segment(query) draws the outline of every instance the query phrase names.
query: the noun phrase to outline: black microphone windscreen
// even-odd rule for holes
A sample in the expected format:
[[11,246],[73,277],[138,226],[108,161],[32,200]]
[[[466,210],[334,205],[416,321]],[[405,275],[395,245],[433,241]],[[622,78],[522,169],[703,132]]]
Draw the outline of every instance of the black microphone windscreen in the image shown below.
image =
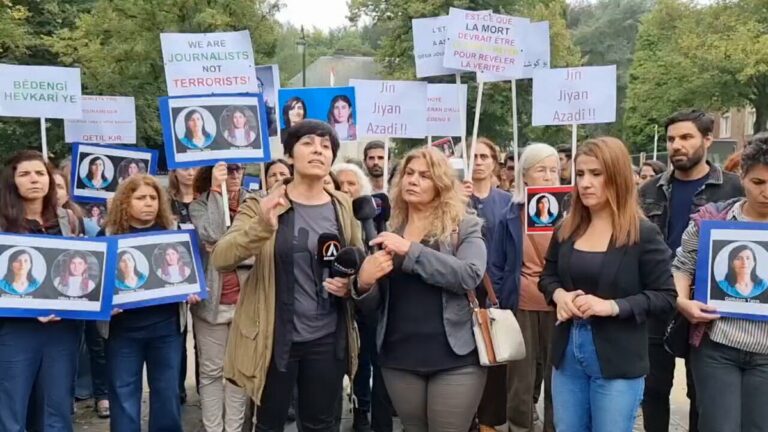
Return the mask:
[[318,237],[318,244],[316,253],[318,262],[321,266],[330,268],[334,260],[340,251],[341,249],[341,242],[338,234],[330,233],[321,233]]
[[331,270],[331,277],[348,277],[357,274],[366,256],[364,251],[362,249],[354,247],[347,247],[340,251],[334,260]]
[[366,220],[372,220],[376,215],[376,207],[372,198],[370,195],[363,195],[353,200],[353,212],[356,219],[361,221]]
[[377,193],[372,195],[377,211],[376,217],[374,218],[377,223],[385,222],[384,223],[389,221],[391,211],[391,207],[390,202],[388,196],[384,193]]

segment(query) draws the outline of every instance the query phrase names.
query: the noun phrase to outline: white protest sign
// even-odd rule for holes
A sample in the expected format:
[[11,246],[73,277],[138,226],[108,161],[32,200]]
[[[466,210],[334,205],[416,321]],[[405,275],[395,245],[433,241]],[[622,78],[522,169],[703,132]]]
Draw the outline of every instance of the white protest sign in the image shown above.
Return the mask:
[[441,16],[439,17],[412,19],[413,40],[416,75],[418,78],[443,75],[448,75],[460,72],[459,70],[443,67],[445,48],[446,28],[448,16]]
[[529,23],[527,27],[525,35],[525,59],[522,78],[532,78],[535,70],[542,69],[549,69],[551,60],[550,31],[549,21],[547,21]]
[[64,120],[65,142],[70,143],[74,142],[108,144],[136,144],[136,133],[135,102],[133,97],[103,96],[91,96],[83,95],[82,100],[82,118],[74,120]]
[[402,138],[423,138],[427,136],[427,83],[412,81],[350,80],[350,85],[355,87],[358,125],[357,131],[360,136],[382,136]]
[[487,73],[510,78],[520,77],[522,73],[524,58],[522,37],[530,21],[528,19],[485,12],[469,11],[451,7],[447,24],[447,29],[444,62],[444,67],[473,71],[479,74]]
[[82,117],[81,98],[81,81],[79,68],[73,68],[42,66],[31,66],[0,64],[0,116],[32,117],[45,118],[76,119]]
[[616,65],[605,66],[535,70],[533,80],[533,97],[532,122],[533,126],[607,123],[616,121]]
[[[428,84],[427,91],[427,119],[428,135],[433,136],[460,136],[463,134],[461,113],[466,112],[467,94],[467,85],[462,84],[458,90],[455,84]],[[461,93],[461,98],[459,101],[459,93]]]
[[168,95],[173,96],[230,93],[255,93],[259,91],[255,71],[253,51],[249,31],[209,33],[164,33],[160,35],[165,71]]

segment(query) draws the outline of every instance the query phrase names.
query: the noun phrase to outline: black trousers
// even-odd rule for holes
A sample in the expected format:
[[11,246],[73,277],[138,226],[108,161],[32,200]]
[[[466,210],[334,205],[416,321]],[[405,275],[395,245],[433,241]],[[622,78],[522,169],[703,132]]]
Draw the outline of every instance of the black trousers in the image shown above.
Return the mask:
[[[642,405],[644,426],[646,432],[668,432],[670,420],[670,394],[672,389],[675,370],[675,357],[664,349],[662,338],[652,338],[649,342],[649,349],[650,371],[646,378]],[[698,432],[698,417],[694,382],[689,363],[686,358],[687,396],[690,400],[689,423],[689,432]]]
[[294,387],[298,385],[298,396],[297,405],[299,428],[302,432],[331,432],[338,428],[336,421],[338,409],[337,405],[342,393],[343,377],[346,371],[346,359],[336,359],[336,337],[334,333],[316,340],[292,344],[289,358],[285,371],[280,371],[273,361],[269,368],[261,399],[261,404],[257,409],[257,419],[256,432],[283,432]]
[[375,432],[392,432],[393,428],[392,415],[393,411],[391,402],[384,383],[378,361],[376,334],[378,320],[375,315],[366,315],[358,314],[357,321],[361,343],[360,351],[358,359],[358,370],[353,381],[353,391],[357,401],[357,405],[360,410],[371,413],[371,429]]

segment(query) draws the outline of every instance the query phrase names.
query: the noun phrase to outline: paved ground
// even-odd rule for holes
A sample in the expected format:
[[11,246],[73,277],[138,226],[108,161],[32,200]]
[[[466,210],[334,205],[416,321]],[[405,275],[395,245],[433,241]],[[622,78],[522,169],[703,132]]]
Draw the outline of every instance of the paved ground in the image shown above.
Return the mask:
[[[686,392],[684,364],[681,360],[677,365],[674,388],[671,402],[672,418],[671,432],[688,432],[688,408]],[[194,379],[192,371],[194,370],[193,357],[189,356],[189,372],[187,386],[188,400],[182,410],[184,432],[202,432],[199,399],[194,389]],[[109,420],[98,419],[94,413],[92,401],[77,402],[75,421],[75,432],[109,432]],[[351,431],[351,414],[349,408],[345,406],[342,425],[342,432]],[[146,430],[148,418],[148,407],[147,403],[148,395],[145,384],[145,395],[142,413],[143,423],[143,430]],[[635,431],[642,432],[642,422],[639,417]],[[295,424],[286,428],[286,432],[296,432]],[[188,342],[189,352],[192,353],[191,333]],[[497,428],[501,432],[506,428]],[[398,426],[397,431],[401,430]],[[540,408],[540,412],[544,411]]]

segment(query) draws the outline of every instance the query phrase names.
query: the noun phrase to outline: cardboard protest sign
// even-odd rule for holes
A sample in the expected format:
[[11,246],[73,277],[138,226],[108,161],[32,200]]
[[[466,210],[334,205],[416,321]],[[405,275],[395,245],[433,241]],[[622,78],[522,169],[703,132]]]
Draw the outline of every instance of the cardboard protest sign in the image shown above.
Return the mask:
[[105,320],[110,318],[112,294],[112,279],[109,275],[114,271],[114,263],[108,258],[114,250],[114,242],[104,238],[100,239],[65,238],[57,236],[19,235],[2,233],[0,237],[0,317],[40,317],[52,315],[62,318],[94,320]]
[[[453,84],[428,84],[427,91],[427,116],[428,135],[435,136],[460,136],[464,133],[462,124],[461,113],[467,113],[467,85],[460,85],[460,90],[457,90],[457,85]],[[461,100],[459,97],[459,92],[461,95]]]
[[256,76],[252,45],[249,32],[246,30],[237,32],[205,33],[164,33],[160,35],[165,71],[168,95],[173,96],[230,93],[255,93],[259,91]]
[[135,102],[133,97],[105,96],[91,96],[83,95],[82,100],[82,115],[81,119],[64,120],[65,142],[70,143],[77,142],[99,144],[136,144],[136,131]]
[[427,83],[413,81],[350,80],[350,84],[355,87],[358,104],[358,119],[359,123],[358,132],[364,136],[383,136],[403,138],[424,138],[428,135],[427,124]]
[[72,157],[71,188],[70,195],[76,200],[88,202],[103,202],[112,197],[120,184],[135,174],[147,173],[152,175],[156,173],[158,153],[156,150],[142,148],[109,146],[74,143]]
[[559,186],[555,187],[528,187],[525,189],[526,193],[526,233],[546,233],[553,232],[555,228],[565,216],[566,210],[564,207],[565,198],[573,191],[573,186]]
[[280,78],[278,65],[266,65],[264,66],[257,66],[255,68],[259,92],[263,95],[267,119],[267,126],[269,137],[276,137],[278,133],[277,111],[278,91],[280,88]]
[[523,41],[524,33],[530,21],[529,19],[484,12],[469,11],[451,7],[448,18],[444,62],[445,67],[477,72],[479,74],[489,73],[498,76],[512,78],[521,77],[524,62]]
[[305,119],[313,119],[329,123],[337,132],[340,141],[353,141],[357,139],[357,115],[359,111],[356,102],[356,95],[354,87],[328,87],[326,88],[287,88],[278,90],[278,97],[280,109],[279,116],[279,121],[283,131],[287,130],[291,125]]
[[726,221],[702,221],[700,228],[700,238],[698,251],[694,297],[698,301],[716,307],[718,315],[751,320],[768,320],[768,231],[765,223]]
[[153,305],[182,302],[192,294],[196,294],[203,298],[207,298],[207,292],[204,271],[199,253],[199,242],[195,230],[184,230],[180,231],[164,231],[148,233],[113,236],[117,241],[117,246],[113,305],[121,309],[129,309]]
[[446,34],[448,16],[435,17],[412,19],[413,40],[416,75],[418,78],[452,74],[462,71],[456,69],[447,68],[443,65],[444,59]]
[[80,68],[73,68],[42,66],[31,66],[0,64],[0,116],[73,119],[82,118]]
[[243,176],[243,188],[249,191],[257,191],[261,190],[261,181],[260,177],[256,176]]
[[614,122],[616,118],[616,65],[604,66],[535,70],[533,80],[533,97],[532,120],[533,126],[607,123]]
[[262,94],[251,95],[227,95],[184,97],[160,97],[160,114],[168,168],[171,169],[213,165],[221,160],[230,163],[251,163],[268,161],[270,156],[265,108]]
[[[516,79],[523,79],[532,78],[535,70],[540,69],[550,69],[551,54],[549,25],[548,21],[528,23],[524,33],[525,48],[524,53],[525,58],[521,75]],[[511,78],[489,73],[482,74],[482,79],[487,82],[509,81]]]

